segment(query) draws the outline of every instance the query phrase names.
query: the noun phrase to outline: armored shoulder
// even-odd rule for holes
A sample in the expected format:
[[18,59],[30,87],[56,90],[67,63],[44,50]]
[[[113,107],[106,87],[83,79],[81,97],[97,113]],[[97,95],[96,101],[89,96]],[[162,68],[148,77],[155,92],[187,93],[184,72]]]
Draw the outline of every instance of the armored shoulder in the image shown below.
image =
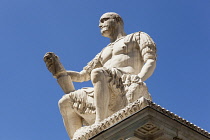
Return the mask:
[[83,68],[83,69],[87,71],[89,72],[87,73],[92,73],[90,72],[94,69],[102,66],[100,60],[100,58],[101,52],[97,54],[94,59],[93,59],[87,64],[88,65]]
[[157,56],[156,51],[157,53],[156,46],[156,45],[153,40],[147,33],[141,32],[135,32],[137,33],[133,33],[135,34],[133,35],[135,39],[139,46],[140,50],[142,56],[144,61],[149,60],[147,59],[152,59],[156,60]]

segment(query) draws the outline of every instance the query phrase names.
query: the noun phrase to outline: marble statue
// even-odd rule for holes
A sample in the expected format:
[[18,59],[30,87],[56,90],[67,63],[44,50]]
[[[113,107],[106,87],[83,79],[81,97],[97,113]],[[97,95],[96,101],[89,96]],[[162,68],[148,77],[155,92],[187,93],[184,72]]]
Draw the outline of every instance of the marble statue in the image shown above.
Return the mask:
[[[75,132],[84,125],[89,126],[97,124],[128,105],[128,104],[133,102],[142,97],[149,100],[152,100],[145,83],[144,83],[153,73],[156,66],[156,45],[149,35],[140,31],[127,35],[124,31],[124,24],[122,18],[117,13],[109,12],[102,15],[99,22],[99,25],[102,36],[110,38],[110,43],[100,52],[79,72],[66,70],[61,63],[58,56],[51,52],[45,53],[44,60],[48,69],[57,80],[62,89],[66,93],[58,102],[61,114],[62,114],[64,124],[68,134],[71,139],[73,138]],[[76,91],[72,82],[80,82],[87,81],[92,80],[93,88],[83,88]]]

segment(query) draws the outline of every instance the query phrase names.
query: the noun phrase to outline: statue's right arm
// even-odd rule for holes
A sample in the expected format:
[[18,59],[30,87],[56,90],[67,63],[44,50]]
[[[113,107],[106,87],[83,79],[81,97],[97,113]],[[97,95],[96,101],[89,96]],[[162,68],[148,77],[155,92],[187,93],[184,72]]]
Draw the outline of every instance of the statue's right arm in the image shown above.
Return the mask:
[[84,70],[80,71],[82,72],[71,71],[67,71],[67,73],[70,77],[71,75],[71,78],[73,82],[80,82],[89,81],[90,79],[90,75],[88,71]]
[[96,55],[95,58],[90,61],[87,65],[88,66],[85,66],[81,72],[71,71],[67,71],[67,74],[70,75],[73,82],[81,82],[90,80],[91,71],[96,68],[101,67],[102,67],[102,65],[100,61],[100,53]]

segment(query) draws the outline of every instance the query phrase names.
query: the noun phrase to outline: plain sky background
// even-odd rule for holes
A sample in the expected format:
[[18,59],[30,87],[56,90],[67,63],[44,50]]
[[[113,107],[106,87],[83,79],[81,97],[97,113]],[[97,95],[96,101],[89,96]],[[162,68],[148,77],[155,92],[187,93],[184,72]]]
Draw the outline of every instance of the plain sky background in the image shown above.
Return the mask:
[[[149,34],[157,44],[158,54],[157,68],[153,76],[146,81],[154,102],[200,127],[210,132],[210,24],[210,0],[111,0],[74,0],[0,0],[0,45],[1,49],[0,62],[1,67],[0,74],[1,83],[0,86],[0,140],[69,140],[62,122],[57,103],[60,98],[64,94],[53,77],[47,70],[43,61],[43,57],[45,53],[50,51],[56,53],[59,57],[66,69],[79,71],[104,47],[109,43],[109,39],[101,36],[98,27],[98,22],[101,15],[106,12],[116,12],[120,14],[124,20],[126,33],[128,34],[139,31],[143,31]],[[83,83],[75,83],[76,89],[93,85],[90,82]]]

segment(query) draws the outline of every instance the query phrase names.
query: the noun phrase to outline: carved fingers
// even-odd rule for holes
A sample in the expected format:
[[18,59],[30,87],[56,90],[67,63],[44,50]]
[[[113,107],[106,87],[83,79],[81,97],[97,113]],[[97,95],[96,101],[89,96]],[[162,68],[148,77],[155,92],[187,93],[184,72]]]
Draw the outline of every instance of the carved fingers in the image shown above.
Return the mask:
[[128,85],[128,86],[132,84],[133,83],[137,83],[138,84],[142,83],[142,81],[140,77],[138,75],[124,74],[122,77],[122,83],[123,81],[124,85]]
[[46,64],[46,66],[51,73],[52,73],[55,78],[57,78],[58,74],[63,73],[65,70],[62,64],[60,63],[59,58],[59,57],[52,52],[47,52],[44,56],[44,61]]
[[54,60],[55,54],[51,52],[49,52],[45,54],[44,57],[44,61],[46,64],[46,66],[50,72],[54,75],[56,71],[55,70]]
[[141,78],[137,75],[131,75],[131,79],[133,83],[142,83],[142,82]]

